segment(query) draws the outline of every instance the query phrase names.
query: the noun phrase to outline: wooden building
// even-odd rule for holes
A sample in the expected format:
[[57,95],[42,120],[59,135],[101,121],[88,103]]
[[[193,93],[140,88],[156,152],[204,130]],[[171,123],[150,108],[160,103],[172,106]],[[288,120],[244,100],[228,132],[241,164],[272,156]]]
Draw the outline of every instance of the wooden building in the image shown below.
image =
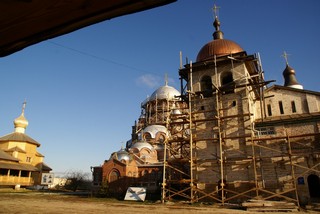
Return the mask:
[[39,185],[41,184],[41,179],[42,173],[47,173],[52,170],[49,166],[44,163],[44,156],[36,150],[40,145],[37,141],[25,134],[25,131],[28,125],[28,122],[24,116],[24,112],[26,103],[24,103],[21,115],[14,120],[14,124],[15,130],[11,133],[4,136],[0,137],[0,187],[29,187]]

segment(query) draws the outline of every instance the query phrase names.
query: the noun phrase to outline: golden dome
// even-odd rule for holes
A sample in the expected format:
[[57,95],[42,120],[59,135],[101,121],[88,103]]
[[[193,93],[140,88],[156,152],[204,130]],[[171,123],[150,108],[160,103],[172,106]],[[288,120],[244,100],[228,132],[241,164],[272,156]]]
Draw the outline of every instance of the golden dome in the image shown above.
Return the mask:
[[14,127],[17,128],[17,127],[26,128],[28,126],[28,122],[24,116],[24,114],[21,114],[19,117],[14,120]]
[[24,133],[27,126],[28,126],[28,122],[26,118],[24,117],[24,113],[26,105],[26,100],[23,104],[22,111],[21,115],[17,118],[14,121],[15,132]]

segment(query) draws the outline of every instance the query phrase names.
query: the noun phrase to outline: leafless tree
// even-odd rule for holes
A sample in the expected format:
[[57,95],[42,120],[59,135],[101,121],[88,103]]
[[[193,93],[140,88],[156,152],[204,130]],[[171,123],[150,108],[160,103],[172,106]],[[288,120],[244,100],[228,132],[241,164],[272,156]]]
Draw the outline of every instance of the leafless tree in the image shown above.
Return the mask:
[[90,183],[91,183],[89,179],[89,173],[85,173],[81,171],[78,171],[72,170],[68,172],[67,173],[67,181],[65,187],[67,189],[74,191],[76,191],[80,189],[86,189],[90,188]]

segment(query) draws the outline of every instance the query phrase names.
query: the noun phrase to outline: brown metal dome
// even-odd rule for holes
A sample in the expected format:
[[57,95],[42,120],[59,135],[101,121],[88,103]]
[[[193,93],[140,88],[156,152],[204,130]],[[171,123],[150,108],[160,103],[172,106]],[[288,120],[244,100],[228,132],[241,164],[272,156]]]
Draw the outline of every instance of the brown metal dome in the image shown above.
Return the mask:
[[230,40],[224,39],[223,37],[223,33],[220,29],[220,20],[219,22],[217,15],[213,24],[216,30],[213,34],[213,40],[202,47],[197,56],[197,60],[196,61],[198,62],[206,60],[213,59],[215,55],[220,56],[232,54],[241,52],[245,51],[238,44]]
[[198,62],[206,60],[213,59],[214,57],[214,55],[219,56],[227,55],[245,51],[238,45],[238,44],[230,40],[224,39],[217,39],[213,40],[202,47],[197,56],[197,60],[196,61]]

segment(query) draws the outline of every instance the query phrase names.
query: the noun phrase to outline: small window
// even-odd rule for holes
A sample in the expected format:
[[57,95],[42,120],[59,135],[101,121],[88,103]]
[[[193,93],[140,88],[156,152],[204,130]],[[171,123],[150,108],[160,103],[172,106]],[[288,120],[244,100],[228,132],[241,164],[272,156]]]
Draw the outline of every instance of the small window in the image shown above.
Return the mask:
[[228,72],[224,74],[221,79],[221,84],[224,85],[228,84],[233,82],[233,77],[231,72]]
[[234,93],[234,91],[235,85],[234,85],[232,72],[226,72],[221,75],[221,82],[222,88],[221,88],[224,92],[225,94]]
[[26,162],[31,162],[31,157],[26,157]]
[[272,109],[270,104],[268,104],[267,107],[268,116],[272,116]]
[[204,97],[211,97],[212,95],[213,90],[212,88],[213,84],[212,86],[212,80],[210,76],[204,76],[201,80],[201,90],[202,92]]
[[147,132],[143,134],[143,139],[147,141],[151,139],[151,134]]
[[291,101],[291,103],[292,113],[296,113],[296,106],[294,101]]
[[284,114],[284,111],[282,101],[279,101],[279,106],[280,114]]
[[258,127],[257,126],[256,131],[257,129],[256,136],[267,135],[275,135],[275,131],[274,127]]

